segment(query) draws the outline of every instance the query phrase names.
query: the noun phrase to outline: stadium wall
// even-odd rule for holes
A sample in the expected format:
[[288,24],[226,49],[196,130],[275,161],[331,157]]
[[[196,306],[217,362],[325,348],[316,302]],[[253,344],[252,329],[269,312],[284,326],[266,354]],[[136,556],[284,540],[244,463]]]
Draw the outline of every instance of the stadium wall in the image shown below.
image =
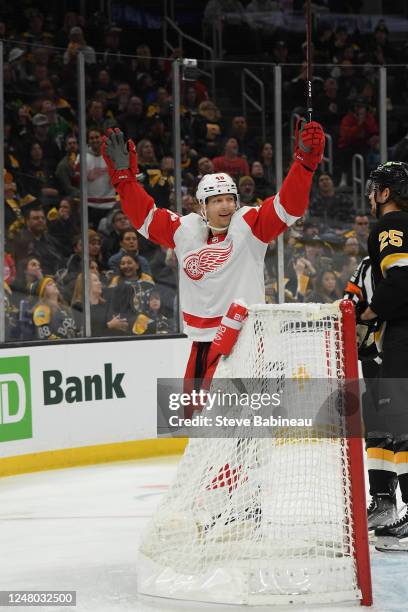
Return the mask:
[[182,377],[191,343],[184,337],[179,338],[90,343],[60,344],[33,347],[5,348],[0,353],[0,477],[26,472],[117,460],[123,460],[181,452],[186,444],[184,439],[156,439],[156,378]]

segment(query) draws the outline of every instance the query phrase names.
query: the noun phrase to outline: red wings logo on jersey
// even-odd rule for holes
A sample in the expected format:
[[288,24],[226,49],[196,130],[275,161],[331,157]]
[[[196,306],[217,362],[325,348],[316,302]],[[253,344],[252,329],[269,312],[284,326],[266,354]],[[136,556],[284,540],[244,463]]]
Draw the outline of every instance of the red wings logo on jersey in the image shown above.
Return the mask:
[[232,243],[225,248],[225,247],[220,248],[208,247],[201,249],[197,252],[189,255],[183,260],[183,267],[187,275],[193,280],[200,280],[207,274],[219,270],[229,259],[231,255],[233,247]]

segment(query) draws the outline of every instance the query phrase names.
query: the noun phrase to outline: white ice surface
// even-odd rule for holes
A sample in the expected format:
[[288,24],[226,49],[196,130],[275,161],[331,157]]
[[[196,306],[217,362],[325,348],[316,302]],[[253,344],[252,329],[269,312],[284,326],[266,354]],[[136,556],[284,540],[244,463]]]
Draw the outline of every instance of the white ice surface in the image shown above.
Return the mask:
[[[37,473],[0,479],[0,590],[77,590],[77,607],[0,607],[0,610],[44,610],[64,612],[143,612],[162,611],[174,612],[215,611],[214,605],[199,605],[138,597],[136,589],[137,549],[140,536],[159,499],[174,475],[177,459],[172,457],[144,461],[126,462]],[[372,569],[375,605],[373,609],[377,612],[400,612],[408,609],[408,553],[382,554],[373,550],[372,555]],[[351,610],[343,606],[307,608],[303,605],[301,610]],[[216,606],[220,612],[238,611],[237,606]],[[251,610],[279,610],[275,607],[251,608]],[[284,610],[298,609],[292,605]]]

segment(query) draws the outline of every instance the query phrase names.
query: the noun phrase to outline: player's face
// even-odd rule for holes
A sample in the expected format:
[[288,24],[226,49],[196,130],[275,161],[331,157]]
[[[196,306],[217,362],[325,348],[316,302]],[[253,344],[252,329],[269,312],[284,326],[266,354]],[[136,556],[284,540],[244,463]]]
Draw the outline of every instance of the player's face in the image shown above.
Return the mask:
[[376,192],[373,186],[366,194],[368,198],[370,205],[370,210],[371,216],[376,217]]
[[377,204],[385,203],[389,196],[390,192],[388,188],[385,188],[382,192],[378,191],[377,192],[374,188],[369,192],[368,197],[370,204],[370,211],[372,216],[376,218]]
[[209,225],[218,228],[227,229],[231,221],[232,216],[236,209],[235,197],[230,194],[223,194],[209,197],[207,201],[206,208],[207,218]]

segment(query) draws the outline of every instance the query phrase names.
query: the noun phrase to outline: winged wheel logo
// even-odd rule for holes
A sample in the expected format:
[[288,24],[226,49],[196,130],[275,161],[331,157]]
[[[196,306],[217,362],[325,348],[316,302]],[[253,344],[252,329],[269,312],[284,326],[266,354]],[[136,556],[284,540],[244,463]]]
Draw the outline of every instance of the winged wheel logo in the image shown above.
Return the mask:
[[214,272],[220,269],[229,259],[231,255],[233,247],[232,242],[226,247],[213,248],[215,246],[202,248],[198,252],[188,255],[183,262],[183,267],[187,275],[194,280],[201,280],[206,274]]

